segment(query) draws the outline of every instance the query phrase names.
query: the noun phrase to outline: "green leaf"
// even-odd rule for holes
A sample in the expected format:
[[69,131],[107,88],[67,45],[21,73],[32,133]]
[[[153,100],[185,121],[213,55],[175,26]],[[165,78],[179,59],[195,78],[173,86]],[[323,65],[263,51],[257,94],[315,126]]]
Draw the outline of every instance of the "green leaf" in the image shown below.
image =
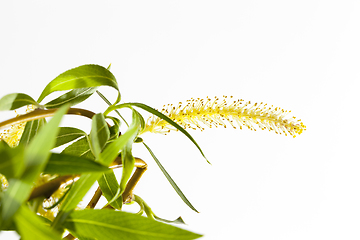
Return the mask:
[[[0,229],[2,231],[16,231],[16,226],[13,220],[12,220],[8,223],[9,224],[5,226],[1,226],[1,222],[0,224],[1,228]],[[0,213],[1,215],[1,211]]]
[[146,215],[150,218],[156,220],[168,223],[172,223],[185,224],[185,223],[181,217],[179,217],[175,220],[172,221],[161,218],[156,215],[155,214],[149,206],[142,198],[137,195],[134,195],[134,201],[138,203],[140,205],[141,211],[140,209],[140,214],[138,213],[136,213],[140,215],[145,211]]
[[[120,183],[120,187],[118,191],[118,196],[120,196],[124,191],[126,187],[127,183],[130,178],[132,173],[135,166],[135,159],[132,154],[132,144],[134,140],[131,142],[127,142],[129,143],[123,148],[121,156],[123,165],[123,169],[121,178]],[[116,197],[113,198],[116,199]]]
[[52,240],[61,239],[61,235],[50,228],[46,224],[43,220],[24,205],[19,208],[19,210],[14,217],[17,228],[21,236],[21,239],[26,240]]
[[20,93],[14,93],[6,95],[0,99],[0,111],[7,110],[14,110],[21,107],[28,105],[38,105],[38,103],[31,97],[26,94]]
[[104,209],[99,210],[87,209],[89,210],[74,211],[64,223],[64,226],[75,236],[81,236],[104,240],[123,239],[151,240],[172,239],[195,239],[201,237],[201,235],[170,225],[159,222],[134,214],[121,211],[116,211]]
[[[98,179],[98,181],[99,185],[104,196],[108,201],[111,201],[115,196],[119,188],[119,183],[118,183],[114,173],[113,171],[105,173]],[[111,203],[112,204],[110,205],[116,209],[121,209],[122,205],[122,199],[119,199]]]
[[[95,181],[101,177],[102,173],[88,173],[86,174],[82,174],[81,176],[73,185],[60,208],[60,211],[56,219],[61,221],[62,220],[60,216],[64,215],[68,212],[70,212],[76,208],[78,204],[83,198],[88,191],[95,182]],[[54,224],[60,224],[55,221],[54,220]]]
[[[63,222],[70,213],[71,211],[75,209],[78,204],[82,199],[94,183],[101,177],[102,173],[93,173],[89,174],[82,174],[79,180],[74,184],[66,198],[61,206],[60,211],[55,219],[53,223],[54,228],[60,227]],[[136,136],[138,129],[134,128],[128,128],[126,132],[118,138],[106,146],[103,152],[100,153],[97,161],[106,166],[110,165],[119,154],[120,149],[122,149],[127,143],[127,142],[132,140],[134,135]]]
[[[73,185],[74,184],[71,184],[66,187],[67,189],[65,193],[52,205],[49,207],[43,207],[44,209],[49,210],[54,208],[60,204],[61,203],[62,203],[65,198],[69,192],[69,191]],[[52,223],[52,221],[48,220],[50,221],[49,224],[50,226]],[[48,218],[43,217],[46,219]]]
[[124,148],[125,145],[130,141],[131,141],[131,143],[138,133],[139,130],[136,124],[132,124],[132,128],[131,125],[124,134],[123,134],[118,138],[106,146],[104,150],[100,154],[98,160],[98,161],[104,165],[108,165],[112,162],[113,162],[115,158],[119,155],[119,151]]
[[45,104],[44,103],[44,107],[49,108],[47,109],[58,108],[65,104],[70,104],[68,105],[73,106],[77,104],[82,102],[88,98],[96,91],[97,87],[90,87],[88,88],[81,88],[72,90],[49,102]]
[[104,85],[112,87],[119,91],[118,85],[114,76],[110,71],[103,67],[98,65],[83,65],[78,67],[71,69],[61,74],[49,83],[45,88],[39,97],[38,102],[40,102],[47,96],[51,93],[57,91],[71,90],[75,89],[93,87],[102,86]]
[[12,217],[16,212],[21,205],[27,200],[31,192],[32,185],[33,184],[20,179],[8,179],[9,185],[6,191],[3,196],[2,201],[1,208],[2,206],[2,212],[0,221],[1,223],[1,228],[8,225]]
[[104,115],[106,115],[110,112],[116,109],[121,108],[128,106],[133,106],[141,108],[153,114],[166,121],[177,129],[189,138],[195,145],[198,149],[202,155],[207,161],[209,163],[210,163],[205,156],[203,152],[200,147],[189,133],[183,128],[167,116],[153,108],[141,103],[123,103],[125,104],[120,104],[115,106],[111,106],[105,111]]
[[135,143],[139,143],[143,142],[143,139],[141,137],[137,137],[135,140]]
[[118,137],[120,134],[120,127],[121,123],[120,120],[114,117],[107,116],[106,118],[111,119],[114,123],[114,125],[109,128],[110,132],[110,138],[108,139],[113,139]]
[[58,126],[62,117],[67,112],[67,107],[63,107],[58,110],[50,121],[45,125],[42,128],[29,144],[24,152],[24,171],[20,179],[10,179],[8,188],[4,195],[2,203],[2,221],[7,222],[15,213],[18,209],[28,198],[30,194],[33,183],[45,167],[48,159],[50,155],[50,151],[54,144],[58,129]]
[[91,148],[95,157],[98,157],[100,153],[103,149],[107,142],[110,136],[110,132],[106,121],[105,120],[104,115],[101,113],[97,113],[99,114],[94,115],[92,119],[92,126],[90,134],[90,142]]
[[28,145],[32,139],[38,132],[41,128],[46,122],[46,120],[44,119],[37,119],[39,120],[35,120],[27,122],[25,126],[24,131],[20,139],[19,144]]
[[[110,106],[112,106],[112,105],[108,99],[100,92],[98,90],[96,91],[99,96]],[[115,111],[118,115],[125,123],[128,127],[129,125],[123,116],[116,110]]]
[[54,148],[62,145],[72,141],[80,137],[85,136],[86,136],[86,133],[83,131],[79,129],[70,127],[61,127],[60,126],[58,135],[56,138],[56,142]]
[[65,148],[61,153],[63,154],[81,157],[91,159],[95,159],[95,158],[90,149],[88,140],[87,136],[82,138],[81,138]]
[[38,177],[38,173],[39,175],[45,167],[48,160],[50,156],[50,151],[53,147],[56,141],[56,137],[58,133],[59,128],[58,127],[63,116],[67,111],[69,107],[65,106],[59,109],[48,123],[43,126],[38,133],[32,140],[29,144],[25,151],[25,159],[26,171],[23,176],[23,178],[28,178],[30,182]]
[[168,173],[157,158],[149,147],[143,142],[144,145],[147,149],[165,176],[169,182],[176,192],[185,203],[193,210],[198,213],[198,212],[195,208],[186,197],[175,182]]
[[93,172],[102,172],[109,171],[109,168],[98,163],[92,160],[75,156],[69,155],[52,153],[48,162],[44,170],[44,173],[52,174],[65,175],[79,174]]
[[138,112],[131,108],[133,111],[132,116],[133,120],[131,126],[130,124],[129,129],[135,129],[134,133],[126,144],[123,148],[121,152],[121,156],[123,165],[122,174],[119,187],[117,192],[113,199],[108,202],[111,203],[120,198],[121,198],[123,192],[124,192],[127,183],[130,178],[135,165],[135,160],[132,154],[132,145],[136,138],[141,128],[141,121],[139,115],[140,115]]
[[141,124],[141,128],[140,132],[141,132],[145,129],[146,125],[146,123],[144,119],[140,113],[138,113],[140,120]]
[[0,141],[0,160],[1,158],[0,167],[0,173],[6,177],[7,179],[16,178],[20,176],[23,172],[24,168],[24,149],[22,145],[12,148],[5,142],[4,141]]

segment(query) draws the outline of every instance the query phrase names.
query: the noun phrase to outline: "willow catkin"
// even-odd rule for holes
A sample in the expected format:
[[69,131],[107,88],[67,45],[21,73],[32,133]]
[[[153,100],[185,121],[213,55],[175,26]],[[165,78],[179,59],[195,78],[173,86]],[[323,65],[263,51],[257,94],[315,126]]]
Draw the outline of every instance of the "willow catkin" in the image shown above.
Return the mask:
[[[188,100],[184,103],[180,102],[176,106],[171,104],[165,105],[160,112],[164,114],[184,128],[197,129],[203,130],[207,127],[230,127],[242,129],[244,127],[256,131],[257,128],[272,131],[278,134],[288,134],[294,137],[301,134],[307,128],[300,120],[293,117],[288,117],[290,111],[286,111],[278,107],[269,106],[261,102],[260,104],[256,103],[252,104],[243,100],[233,100],[233,96],[229,97],[224,96],[221,100],[217,96],[213,99],[208,98],[204,99],[197,98]],[[173,130],[177,130],[173,126],[164,120],[156,116],[151,116],[148,120],[144,132],[160,133],[165,134]]]

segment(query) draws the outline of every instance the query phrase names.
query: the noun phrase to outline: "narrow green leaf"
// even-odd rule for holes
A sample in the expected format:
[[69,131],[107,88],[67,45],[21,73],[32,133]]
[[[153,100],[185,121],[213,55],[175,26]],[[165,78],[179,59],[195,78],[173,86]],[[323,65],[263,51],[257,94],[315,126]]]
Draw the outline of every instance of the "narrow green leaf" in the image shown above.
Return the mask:
[[27,122],[24,129],[23,133],[20,139],[19,144],[28,145],[32,139],[38,132],[41,128],[46,122],[46,120],[44,119],[37,119],[39,120],[35,120]]
[[[54,208],[60,204],[61,203],[62,203],[65,198],[69,192],[69,191],[73,185],[74,184],[70,184],[70,186],[67,186],[67,190],[66,191],[54,204],[49,207],[43,207],[44,209],[49,210]],[[52,223],[52,221],[48,220],[50,221],[49,225],[53,224]],[[45,219],[47,219],[46,217]]]
[[24,205],[19,208],[19,210],[14,217],[17,228],[21,236],[21,239],[26,240],[52,240],[61,239],[61,235],[50,228],[46,224],[43,220]]
[[61,127],[60,126],[58,135],[56,138],[56,142],[54,148],[62,145],[72,141],[80,137],[85,136],[86,136],[86,133],[83,131],[79,129],[70,127]]
[[[98,90],[96,91],[99,96],[110,106],[112,106],[112,105],[108,99],[100,92]],[[119,112],[120,111],[115,110],[115,111],[118,115],[125,123],[128,127],[129,125],[125,119]]]
[[[118,183],[114,173],[113,171],[105,173],[98,179],[98,181],[99,185],[104,196],[108,201],[111,201],[115,196],[119,188],[119,183]],[[121,209],[122,205],[122,199],[119,199],[111,203],[112,204],[110,205],[116,209]]]
[[[185,223],[181,217],[179,217],[175,220],[171,221],[172,220],[167,220],[159,217],[156,215],[155,214],[150,207],[142,198],[137,195],[134,195],[134,201],[138,203],[140,206],[142,211],[146,211],[145,212],[147,216],[148,217],[152,219],[168,223],[172,223],[185,224]],[[142,214],[141,212],[140,216]],[[137,214],[139,214],[138,212]]]
[[52,174],[65,175],[79,174],[93,172],[102,172],[109,171],[109,168],[106,167],[92,160],[85,158],[69,155],[52,153],[48,162],[44,170],[44,173]]
[[0,99],[0,111],[9,110],[14,110],[21,107],[28,105],[38,105],[38,103],[31,97],[26,94],[20,93],[14,93],[6,95]]
[[8,179],[9,185],[6,191],[3,195],[1,206],[2,208],[2,212],[0,221],[2,226],[0,227],[2,228],[8,225],[12,217],[16,212],[21,205],[27,200],[31,192],[32,185],[33,184],[26,181],[19,179]]
[[97,113],[99,114],[94,115],[92,119],[92,126],[90,134],[90,142],[91,148],[95,157],[98,157],[100,153],[103,149],[107,142],[110,136],[110,132],[108,126],[102,113]]
[[205,156],[203,152],[200,147],[190,134],[183,128],[167,116],[153,108],[144,104],[140,103],[123,103],[125,104],[120,104],[115,106],[111,106],[105,111],[104,115],[106,115],[110,112],[116,109],[121,108],[128,106],[133,106],[141,108],[153,114],[166,121],[177,129],[189,138],[195,145],[198,149],[202,155],[207,161],[209,163],[210,163]]
[[139,143],[143,142],[143,139],[141,137],[137,137],[135,140],[135,143]]
[[64,222],[64,226],[75,236],[81,236],[105,240],[122,239],[152,240],[185,239],[195,239],[201,237],[201,235],[179,228],[143,217],[136,214],[119,211],[115,211],[104,209],[100,210],[86,209],[88,210],[75,211],[71,213],[68,219]]
[[88,139],[87,137],[83,137],[73,143],[65,148],[61,153],[64,154],[68,155],[77,156],[90,159],[95,159],[95,158],[90,149]]
[[113,198],[113,199],[108,202],[111,203],[121,197],[126,187],[127,183],[131,176],[135,164],[135,160],[132,154],[132,145],[136,138],[141,128],[141,123],[139,115],[141,115],[139,113],[130,107],[133,111],[132,116],[133,120],[131,126],[130,124],[129,129],[135,129],[135,131],[127,143],[126,143],[121,152],[122,163],[123,163],[122,175],[117,193],[116,194]]
[[144,145],[147,149],[165,176],[171,185],[183,201],[193,210],[198,213],[198,212],[195,208],[186,197],[180,189],[175,182],[168,173],[157,158],[149,147],[143,142]]
[[[95,182],[95,181],[101,177],[102,173],[99,173],[95,172],[97,173],[92,173],[82,174],[81,176],[73,185],[60,208],[60,211],[57,217],[56,216],[57,221],[62,220],[61,216],[69,212],[70,212],[76,208],[78,204],[83,198],[88,191]],[[58,222],[54,221],[54,224],[60,224],[62,223]]]
[[6,177],[8,179],[15,178],[19,177],[22,173],[24,169],[24,149],[22,145],[12,148],[5,142],[4,141],[0,141],[0,173]]
[[146,123],[144,119],[140,113],[138,113],[140,120],[141,124],[141,128],[140,132],[141,132],[145,129],[146,125]]
[[[6,226],[2,225],[0,221],[0,230],[3,231],[16,231],[16,226],[13,220],[11,220]],[[0,213],[1,215],[1,211]]]
[[121,123],[120,120],[114,117],[107,116],[106,118],[111,119],[113,121],[114,125],[109,128],[110,132],[110,138],[108,139],[113,139],[118,137],[120,133],[120,127]]
[[2,203],[2,218],[3,222],[7,222],[15,213],[18,209],[28,198],[30,194],[33,183],[37,178],[44,168],[50,155],[50,151],[54,144],[58,129],[58,126],[62,117],[67,111],[67,107],[61,107],[55,114],[49,122],[43,126],[36,136],[32,140],[24,151],[24,171],[20,179],[10,179],[8,188],[4,195]]
[[25,159],[26,171],[23,176],[23,178],[27,179],[31,182],[38,177],[38,176],[45,167],[50,155],[50,151],[53,147],[56,141],[56,137],[58,133],[59,128],[58,127],[63,116],[67,111],[69,107],[65,106],[59,109],[48,123],[43,126],[38,133],[32,140],[29,144],[25,151]]
[[181,216],[174,220],[170,220],[164,219],[159,217],[154,214],[154,218],[155,220],[167,223],[172,223],[181,224],[185,224],[185,223]]
[[[54,228],[60,227],[63,222],[70,213],[72,211],[76,208],[77,205],[82,199],[94,183],[101,177],[102,173],[93,173],[89,174],[82,174],[79,180],[74,184],[66,198],[61,206],[60,211],[55,219],[53,223]],[[119,154],[119,151],[132,139],[135,134],[135,137],[139,129],[133,128],[129,128],[125,133],[105,147],[104,151],[99,154],[97,161],[106,166],[110,165]]]
[[82,88],[94,87],[106,85],[114,88],[119,91],[118,85],[114,76],[110,71],[103,67],[98,65],[84,65],[71,69],[61,74],[49,83],[45,88],[39,97],[38,102],[40,102],[48,95],[53,92],[58,91],[70,90]]
[[119,194],[122,194],[124,191],[126,187],[127,183],[130,178],[132,173],[135,166],[135,159],[132,154],[132,146],[133,140],[132,142],[128,142],[124,148],[123,148],[121,156],[123,165],[123,169],[121,178],[120,183]]
[[84,101],[88,98],[96,91],[97,87],[91,87],[87,88],[81,88],[72,90],[49,102],[43,105],[47,108],[50,109],[54,108],[58,108],[65,104],[70,104],[68,105],[73,106]]
[[104,165],[108,165],[112,162],[113,162],[115,158],[119,155],[119,151],[124,148],[124,147],[129,141],[133,141],[133,140],[136,136],[138,133],[139,129],[138,129],[135,124],[133,127],[129,127],[125,133],[123,134],[118,138],[106,146],[104,150],[100,154],[98,160],[98,161]]

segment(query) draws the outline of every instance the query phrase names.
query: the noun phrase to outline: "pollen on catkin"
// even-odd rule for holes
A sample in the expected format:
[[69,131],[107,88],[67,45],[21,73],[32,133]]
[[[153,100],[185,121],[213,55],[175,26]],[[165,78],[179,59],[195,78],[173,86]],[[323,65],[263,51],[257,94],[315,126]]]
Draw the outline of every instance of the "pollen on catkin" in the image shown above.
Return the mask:
[[[289,112],[278,107],[270,106],[262,102],[253,104],[249,101],[239,100],[234,100],[232,96],[223,96],[222,100],[216,96],[213,100],[208,97],[204,99],[197,98],[188,100],[184,103],[180,102],[177,106],[171,104],[165,105],[160,112],[167,116],[185,129],[199,129],[202,131],[207,127],[229,127],[242,129],[244,127],[254,131],[257,129],[273,131],[278,134],[290,135],[294,137],[301,134],[307,128],[300,119],[293,117],[288,117]],[[177,129],[164,120],[154,115],[148,119],[144,132],[160,133],[164,134]]]
[[[67,190],[67,184],[65,183],[60,186],[51,196],[43,200],[42,204],[40,204],[37,210],[38,211],[37,213],[44,217],[48,218],[49,220],[53,221],[56,216],[57,215],[61,205],[61,203],[60,203],[55,206],[54,206],[65,193]],[[35,184],[35,186],[39,186],[48,182],[56,177],[55,175],[43,174],[42,173]]]
[[[22,123],[15,124],[13,125],[9,128],[0,133],[0,141],[2,140],[6,142],[9,146],[14,147],[16,147],[17,146],[19,142],[25,127],[26,122],[20,122]],[[26,111],[26,113],[30,112],[34,110],[34,106],[32,105],[28,105]],[[17,114],[18,117],[21,114]]]

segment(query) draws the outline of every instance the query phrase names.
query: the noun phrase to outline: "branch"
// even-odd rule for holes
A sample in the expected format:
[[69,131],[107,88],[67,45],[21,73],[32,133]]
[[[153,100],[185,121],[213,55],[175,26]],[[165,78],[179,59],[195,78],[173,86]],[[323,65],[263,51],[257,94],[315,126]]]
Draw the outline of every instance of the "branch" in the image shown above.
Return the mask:
[[[35,188],[32,192],[28,200],[29,201],[33,199],[41,196],[47,198],[48,198],[63,184],[80,176],[81,175],[65,175],[67,176],[62,176],[54,179]],[[128,182],[125,190],[123,196],[124,201],[126,200],[133,190],[144,172],[147,170],[147,164],[143,160],[139,158],[135,158],[135,163],[136,171]],[[110,166],[110,168],[117,168],[122,167],[122,162],[120,157],[117,157]],[[101,189],[100,192],[96,193],[92,199],[89,204],[96,204],[101,195]],[[95,195],[100,195],[96,198]]]
[[[0,122],[0,129],[4,128],[9,127],[12,125],[20,123],[44,118],[48,117],[52,117],[58,109],[50,109],[46,110],[42,109],[35,109],[34,111],[27,113],[23,115],[20,115],[14,118],[6,120],[7,121]],[[65,114],[72,115],[77,115],[86,117],[90,119],[95,115],[95,113],[85,109],[75,108],[69,108],[68,112]]]

